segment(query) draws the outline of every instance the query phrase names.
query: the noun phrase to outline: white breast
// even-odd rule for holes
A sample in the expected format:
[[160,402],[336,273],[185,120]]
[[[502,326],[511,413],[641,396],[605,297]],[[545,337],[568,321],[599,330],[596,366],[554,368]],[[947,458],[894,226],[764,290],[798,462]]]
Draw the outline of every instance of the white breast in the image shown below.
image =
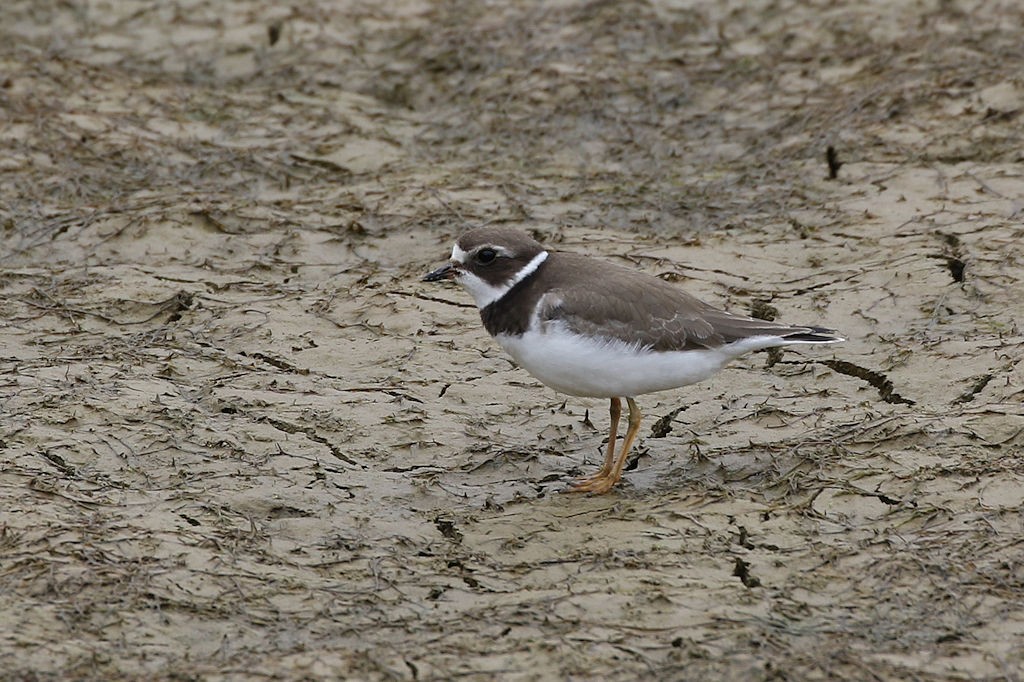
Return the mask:
[[549,324],[544,331],[533,329],[521,336],[499,335],[495,339],[523,368],[546,385],[566,394],[601,398],[628,397],[689,385],[710,377],[731,360],[750,350],[780,344],[778,337],[761,337],[762,346],[750,338],[741,345],[733,344],[719,349],[660,352],[645,349],[612,339],[596,339],[572,333],[560,326]]

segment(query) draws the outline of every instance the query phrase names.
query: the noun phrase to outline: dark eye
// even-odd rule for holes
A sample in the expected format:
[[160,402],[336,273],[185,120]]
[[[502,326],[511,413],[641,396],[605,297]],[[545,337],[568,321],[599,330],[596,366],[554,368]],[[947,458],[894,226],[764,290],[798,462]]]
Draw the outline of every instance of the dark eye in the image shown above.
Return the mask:
[[494,261],[497,256],[497,252],[491,248],[486,248],[479,251],[476,257],[478,262],[482,264],[488,264]]

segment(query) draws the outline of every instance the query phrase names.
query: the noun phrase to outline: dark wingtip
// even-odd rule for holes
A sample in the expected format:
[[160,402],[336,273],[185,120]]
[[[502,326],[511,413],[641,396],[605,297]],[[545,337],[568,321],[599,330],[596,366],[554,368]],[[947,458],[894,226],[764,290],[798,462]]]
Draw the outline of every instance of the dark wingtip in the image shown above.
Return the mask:
[[837,343],[847,340],[839,335],[834,330],[821,327],[809,327],[804,330],[783,336],[787,341],[809,343]]

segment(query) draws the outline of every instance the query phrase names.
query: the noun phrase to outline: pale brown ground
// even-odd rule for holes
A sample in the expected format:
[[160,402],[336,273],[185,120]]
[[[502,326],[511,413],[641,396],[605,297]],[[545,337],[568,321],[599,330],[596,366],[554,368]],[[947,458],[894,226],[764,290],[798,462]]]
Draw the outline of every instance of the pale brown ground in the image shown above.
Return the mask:
[[[451,679],[1019,680],[1024,659],[1024,374],[1021,339],[1024,193],[1024,11],[1018,1],[589,3],[245,2],[74,2],[5,0],[0,8],[0,463],[0,675],[5,679]],[[569,478],[595,470],[607,427],[606,400],[565,399],[513,367],[487,336],[463,291],[420,283],[419,275],[443,262],[455,234],[483,222],[523,226],[556,247],[599,255],[669,278],[708,300],[740,311],[767,300],[785,321],[832,325],[850,338],[843,346],[746,359],[701,386],[640,398],[647,415],[635,468],[609,496],[559,495]],[[836,180],[825,180],[827,145],[845,161]]]

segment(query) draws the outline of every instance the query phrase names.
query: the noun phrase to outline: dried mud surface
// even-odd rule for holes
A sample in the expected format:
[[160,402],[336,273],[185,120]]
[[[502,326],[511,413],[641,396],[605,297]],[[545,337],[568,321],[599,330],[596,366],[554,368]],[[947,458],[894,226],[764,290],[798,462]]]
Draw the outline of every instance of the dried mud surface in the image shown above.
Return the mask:
[[[0,667],[2,679],[453,679],[1020,680],[1024,656],[1024,370],[1022,359],[1024,12],[1018,2],[461,2],[73,2],[6,0],[0,9]],[[522,226],[557,248],[586,252],[660,275],[715,303],[838,328],[850,339],[839,347],[747,357],[707,384],[641,398],[647,416],[635,464],[612,495],[561,495],[566,480],[596,468],[608,423],[605,401],[564,398],[514,367],[487,336],[463,291],[419,282],[465,228],[486,223]],[[828,180],[827,147],[843,165]]]

